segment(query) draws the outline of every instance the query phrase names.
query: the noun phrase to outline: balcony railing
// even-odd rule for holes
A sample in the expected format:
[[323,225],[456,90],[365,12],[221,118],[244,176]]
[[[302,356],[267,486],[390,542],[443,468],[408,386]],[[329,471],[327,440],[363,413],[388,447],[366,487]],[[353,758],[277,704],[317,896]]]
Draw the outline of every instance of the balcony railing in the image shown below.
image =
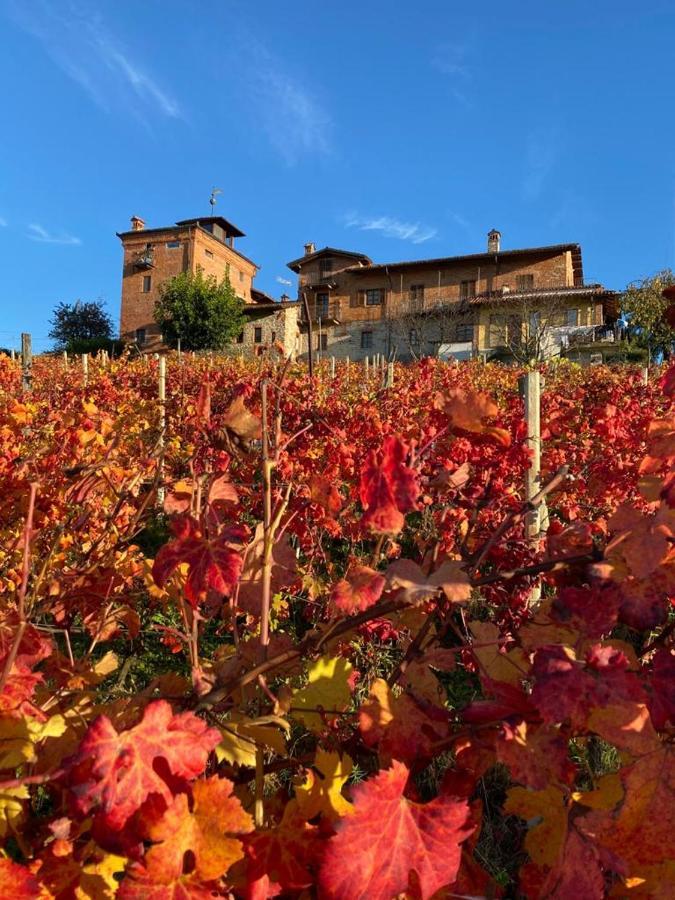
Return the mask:
[[154,267],[154,251],[150,246],[138,252],[135,257],[133,263],[134,267],[138,269],[146,269]]
[[[326,301],[319,301],[314,297],[309,296],[308,299],[309,311],[312,323],[317,323],[320,321],[326,324],[339,324],[340,320],[340,311],[339,302],[332,300]],[[300,305],[300,320],[301,324],[307,324],[307,315],[303,302]]]

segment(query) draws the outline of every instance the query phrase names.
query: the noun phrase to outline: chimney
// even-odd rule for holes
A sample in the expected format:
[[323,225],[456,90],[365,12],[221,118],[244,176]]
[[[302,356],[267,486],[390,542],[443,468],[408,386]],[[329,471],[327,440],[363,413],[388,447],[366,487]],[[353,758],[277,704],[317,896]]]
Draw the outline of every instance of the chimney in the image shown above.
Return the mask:
[[492,229],[488,234],[487,251],[488,253],[495,254],[500,252],[500,246],[501,234],[497,229]]
[[316,251],[316,248],[314,243],[313,242],[309,242],[304,245],[305,256],[312,254]]
[[139,231],[144,230],[145,226],[145,220],[137,216],[132,216],[130,222],[131,220],[131,227],[132,231]]

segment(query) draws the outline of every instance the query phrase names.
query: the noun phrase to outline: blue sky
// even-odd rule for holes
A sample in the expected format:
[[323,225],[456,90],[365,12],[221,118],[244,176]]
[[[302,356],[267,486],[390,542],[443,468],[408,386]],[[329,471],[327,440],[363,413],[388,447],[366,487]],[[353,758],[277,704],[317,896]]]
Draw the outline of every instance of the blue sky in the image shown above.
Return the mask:
[[217,210],[247,233],[238,247],[261,266],[256,285],[276,296],[296,289],[285,263],[301,254],[305,240],[358,250],[381,262],[482,251],[489,228],[500,228],[503,248],[572,241],[582,243],[586,277],[615,288],[675,262],[674,80],[671,60],[675,34],[675,5],[669,1],[459,3],[454,0],[305,2],[256,0],[0,0],[0,281],[3,312],[0,345],[15,343],[21,330],[32,331],[37,349],[47,348],[48,319],[56,302],[102,297],[118,320],[121,253],[116,231],[125,230],[133,213],[155,226],[208,212],[211,187],[221,188]]

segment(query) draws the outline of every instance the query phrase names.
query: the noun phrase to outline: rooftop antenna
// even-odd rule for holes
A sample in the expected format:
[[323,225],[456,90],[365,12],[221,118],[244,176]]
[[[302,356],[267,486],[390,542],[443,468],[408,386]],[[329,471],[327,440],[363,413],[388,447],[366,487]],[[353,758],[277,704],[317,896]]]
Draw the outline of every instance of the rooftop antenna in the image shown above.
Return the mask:
[[215,211],[215,207],[217,200],[216,201],[217,195],[222,194],[222,190],[215,187],[212,190],[211,195],[209,201],[211,209],[211,215],[213,215]]

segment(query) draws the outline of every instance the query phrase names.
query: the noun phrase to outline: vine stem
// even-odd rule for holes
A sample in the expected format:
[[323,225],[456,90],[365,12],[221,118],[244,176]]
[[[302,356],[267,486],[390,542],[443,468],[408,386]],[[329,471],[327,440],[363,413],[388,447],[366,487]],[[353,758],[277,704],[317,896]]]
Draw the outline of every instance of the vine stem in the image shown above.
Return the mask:
[[561,466],[551,480],[546,484],[529,500],[525,502],[518,508],[510,512],[490,537],[483,547],[477,559],[472,564],[472,569],[477,570],[486,558],[490,551],[510,529],[524,519],[527,514],[536,510],[543,502],[547,495],[557,489],[568,473],[568,466]]
[[9,677],[18,653],[21,642],[27,626],[25,605],[30,565],[30,543],[32,534],[35,504],[38,485],[33,481],[30,486],[30,491],[27,516],[24,528],[23,543],[22,578],[17,601],[18,623],[13,642],[6,660],[0,681],[0,693],[2,693]]

